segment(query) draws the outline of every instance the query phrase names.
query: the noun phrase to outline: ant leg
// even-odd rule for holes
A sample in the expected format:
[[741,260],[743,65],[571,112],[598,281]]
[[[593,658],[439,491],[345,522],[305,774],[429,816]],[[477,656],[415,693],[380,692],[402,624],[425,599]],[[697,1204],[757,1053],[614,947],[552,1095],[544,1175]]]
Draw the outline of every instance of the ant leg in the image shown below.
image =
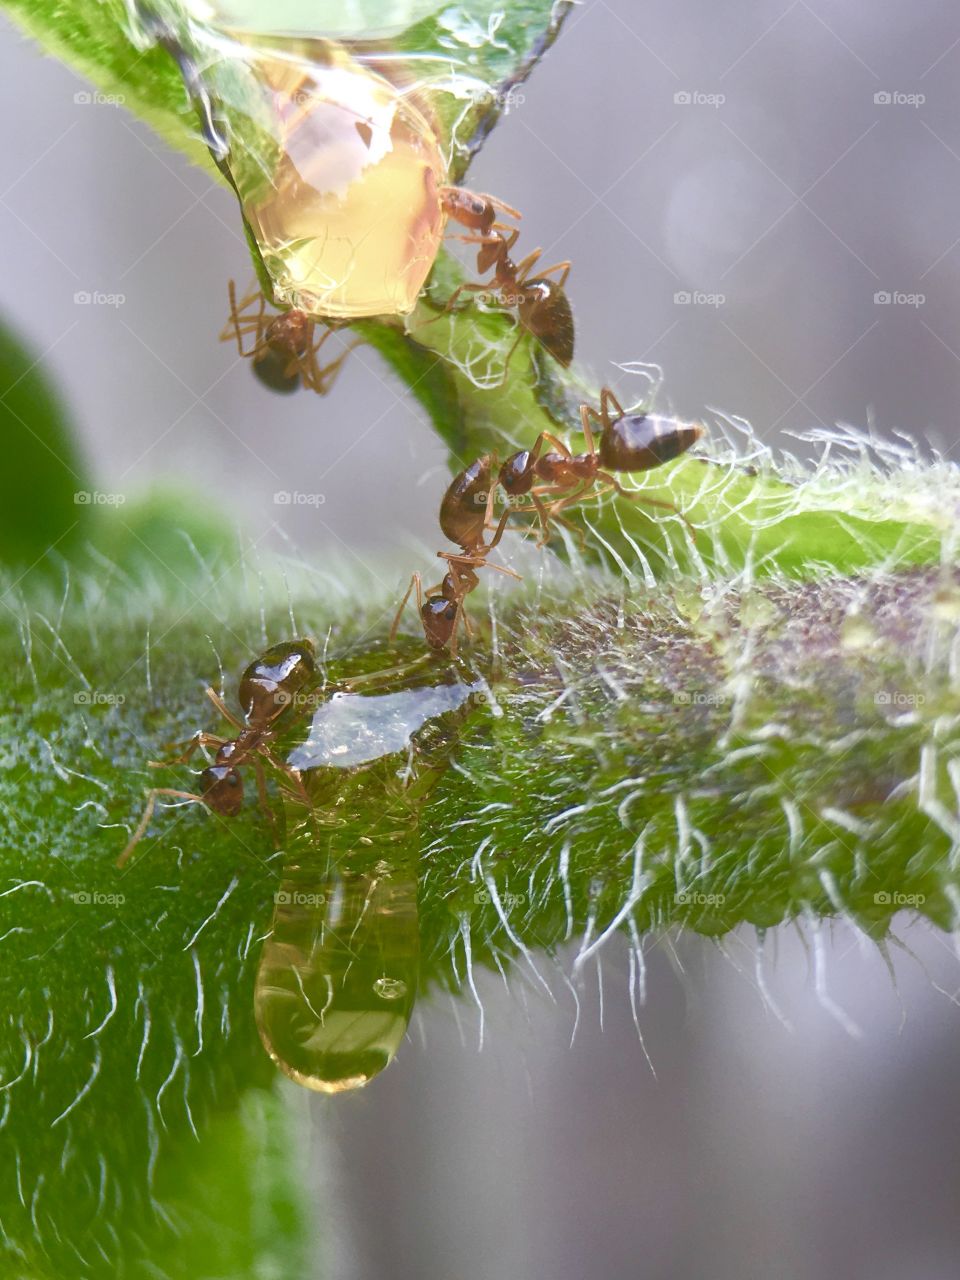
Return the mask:
[[418,329],[435,323],[453,310],[456,302],[464,292],[493,292],[492,287],[478,282],[466,282],[458,285],[447,301],[443,308],[438,314],[414,327]]
[[540,277],[545,277],[560,271],[557,286],[562,289],[565,285],[569,275],[572,265],[571,260],[564,260],[539,271]]
[[327,395],[334,384],[345,361],[354,349],[363,344],[363,339],[358,338],[348,345],[339,356],[326,366],[318,367],[316,354],[320,347],[333,330],[328,330],[311,354],[311,358],[308,377],[301,371],[305,384],[320,395]]
[[227,721],[240,731],[246,727],[229,709],[213,688],[208,686],[205,690],[205,693],[214,706]]
[[[696,542],[696,530],[684,513],[673,503],[646,497],[642,490],[625,490],[613,476],[603,472],[598,472],[596,478],[607,486],[608,490],[612,490],[630,501],[668,511],[677,516],[686,526],[692,537]],[[603,491],[597,496],[602,496]]]
[[174,789],[164,788],[155,788],[147,792],[147,803],[139,823],[133,835],[116,861],[116,866],[121,869],[127,862],[133,851],[144,835],[154,811],[157,797],[162,796],[170,796],[197,803],[206,804],[202,796],[196,794]]
[[[485,556],[467,556],[457,553],[441,551],[437,553],[438,557],[446,560],[452,567],[456,564],[472,567],[485,567],[520,581],[522,576],[507,567],[487,562]],[[458,575],[454,574],[459,579]]]
[[416,595],[418,610],[422,609],[423,596],[421,575],[416,571],[412,576],[409,584],[396,613],[389,636],[389,643],[394,643],[403,612],[409,600],[412,591],[416,590]]
[[587,443],[588,451],[595,456],[597,452],[594,437],[590,424],[591,419],[600,424],[601,431],[610,425],[606,417],[605,405],[601,414],[586,404],[580,405],[580,415],[583,434]]
[[174,750],[179,746],[185,746],[185,750],[180,755],[161,761],[147,761],[148,766],[154,768],[162,768],[187,763],[198,748],[209,745],[219,747],[225,744],[229,739],[207,733],[199,730],[193,737],[185,742],[171,744],[169,749]]
[[609,426],[611,420],[609,416],[609,407],[612,406],[616,412],[616,416],[615,420],[625,417],[626,413],[610,387],[604,387],[601,393],[601,413],[604,426]]
[[254,758],[254,768],[259,804],[270,825],[275,846],[278,834],[275,815],[269,803],[263,764],[259,758]]
[[220,341],[229,341],[231,337],[235,337],[240,357],[245,357],[240,327],[240,314],[237,308],[235,283],[232,278],[228,284],[228,294],[230,306],[230,316],[228,322],[220,336]]

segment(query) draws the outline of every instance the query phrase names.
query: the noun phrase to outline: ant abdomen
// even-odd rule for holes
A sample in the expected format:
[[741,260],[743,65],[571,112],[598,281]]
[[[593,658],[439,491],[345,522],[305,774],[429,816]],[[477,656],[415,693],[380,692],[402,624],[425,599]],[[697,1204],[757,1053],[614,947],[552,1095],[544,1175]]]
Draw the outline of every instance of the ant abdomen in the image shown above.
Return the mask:
[[440,526],[446,537],[463,547],[468,548],[482,541],[487,515],[489,493],[494,481],[492,456],[484,455],[457,475],[448,488],[441,503],[439,518]]
[[600,465],[607,470],[626,473],[651,469],[676,458],[691,448],[704,434],[703,427],[658,414],[623,415],[607,424],[601,433],[598,450]]
[[201,774],[201,798],[210,808],[222,816],[235,817],[240,813],[243,803],[243,782],[239,772],[228,764],[215,764],[204,769]]
[[288,394],[294,392],[299,388],[301,380],[298,372],[289,373],[290,361],[289,355],[283,355],[266,347],[261,357],[252,362],[253,372],[262,385],[273,391]]
[[238,694],[240,704],[248,721],[252,724],[268,722],[280,713],[315,675],[316,665],[314,647],[308,639],[278,643],[268,649],[245,670],[239,681]]
[[550,281],[537,280],[538,294],[525,316],[526,325],[553,358],[564,368],[569,367],[573,359],[575,344],[575,331],[572,307],[564,289]]

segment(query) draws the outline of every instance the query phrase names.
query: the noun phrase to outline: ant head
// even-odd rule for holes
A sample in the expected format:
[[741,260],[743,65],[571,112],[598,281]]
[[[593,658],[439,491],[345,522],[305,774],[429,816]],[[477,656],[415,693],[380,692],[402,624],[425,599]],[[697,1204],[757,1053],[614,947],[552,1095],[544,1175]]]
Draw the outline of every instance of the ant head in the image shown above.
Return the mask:
[[499,482],[510,496],[523,495],[530,491],[534,478],[532,470],[529,466],[530,453],[527,449],[515,453],[504,463],[499,472]]
[[240,813],[243,802],[243,781],[238,771],[230,766],[216,764],[203,770],[201,777],[201,792],[203,800],[213,810],[225,817],[233,817]]
[[315,651],[310,640],[302,639],[274,645],[248,666],[241,677],[238,692],[240,705],[249,722],[253,724],[266,722],[274,718],[290,704],[296,694],[312,679],[316,670]]
[[421,609],[421,618],[426,638],[431,648],[442,649],[448,645],[453,635],[459,614],[459,605],[456,600],[448,599],[442,596],[427,598]]

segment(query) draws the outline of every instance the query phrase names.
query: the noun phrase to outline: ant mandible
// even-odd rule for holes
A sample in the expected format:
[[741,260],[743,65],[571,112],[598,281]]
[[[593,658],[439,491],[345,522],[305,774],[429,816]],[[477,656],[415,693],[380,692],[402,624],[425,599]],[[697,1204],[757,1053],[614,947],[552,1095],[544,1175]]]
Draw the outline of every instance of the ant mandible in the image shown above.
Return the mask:
[[485,455],[456,475],[448,488],[441,503],[439,521],[444,536],[461,547],[461,553],[442,551],[436,554],[448,562],[449,570],[441,582],[424,593],[420,573],[414,574],[397,611],[390,635],[391,643],[395,637],[403,611],[412,591],[416,591],[417,604],[427,643],[432,649],[439,650],[449,647],[451,656],[456,656],[458,626],[462,618],[469,636],[471,627],[463,608],[465,597],[480,584],[476,569],[486,566],[517,579],[519,575],[504,566],[489,564],[488,556],[501,540],[510,513],[509,509],[504,512],[489,542],[484,542],[484,534],[489,524],[496,487],[496,461],[493,455]]
[[275,644],[247,667],[239,680],[238,697],[245,720],[238,720],[214,690],[208,686],[206,695],[224,718],[239,731],[233,741],[200,730],[192,737],[181,755],[167,761],[148,763],[156,768],[187,762],[198,748],[212,746],[216,748],[215,760],[200,773],[200,793],[168,788],[153,788],[147,794],[147,802],[139,824],[117,861],[118,868],[125,865],[148,827],[158,797],[167,796],[202,804],[223,817],[234,817],[240,812],[243,801],[243,780],[239,771],[243,765],[253,762],[261,805],[268,813],[263,765],[264,760],[282,770],[302,789],[298,773],[272,755],[270,748],[278,718],[315,674],[316,666],[314,648],[308,639]]
[[[240,356],[251,360],[254,373],[263,384],[273,390],[286,393],[296,390],[300,383],[322,396],[329,391],[346,357],[358,342],[354,342],[335,360],[325,367],[319,366],[318,353],[335,328],[327,325],[318,341],[313,342],[318,321],[305,311],[297,309],[286,310],[271,318],[265,313],[266,299],[261,290],[254,290],[238,304],[233,280],[229,284],[230,317],[219,338],[223,342],[236,341]],[[253,336],[253,345],[245,350],[244,339]]]
[[[532,508],[513,507],[519,513],[535,510],[541,522],[541,544],[547,540],[551,521],[572,527],[559,513],[593,492],[599,497],[612,490],[631,500],[676,512],[671,504],[643,496],[642,492],[625,490],[612,473],[638,473],[652,469],[674,459],[690,449],[704,434],[703,426],[655,414],[625,412],[610,388],[602,389],[599,412],[586,404],[580,405],[580,418],[588,451],[575,455],[563,442],[547,431],[540,434],[531,450],[521,450],[509,457],[500,470],[498,479],[510,498],[530,495]],[[595,441],[590,422],[600,424],[599,443]],[[556,446],[544,453],[545,444]],[[597,481],[604,487],[595,491]]]

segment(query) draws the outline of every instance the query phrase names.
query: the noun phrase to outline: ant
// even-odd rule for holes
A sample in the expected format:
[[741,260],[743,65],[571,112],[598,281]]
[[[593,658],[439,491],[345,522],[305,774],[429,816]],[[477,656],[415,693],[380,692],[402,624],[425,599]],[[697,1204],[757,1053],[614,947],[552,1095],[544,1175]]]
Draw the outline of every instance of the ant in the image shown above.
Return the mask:
[[[254,373],[263,384],[273,390],[284,393],[294,392],[301,383],[322,396],[329,391],[344,360],[359,340],[353,343],[331,364],[321,368],[317,357],[320,349],[334,331],[334,326],[328,325],[318,341],[314,342],[317,320],[303,310],[291,309],[269,319],[265,313],[266,298],[260,290],[254,290],[238,304],[233,280],[229,284],[230,318],[220,336],[221,341],[236,341],[240,356],[252,360]],[[244,339],[253,335],[253,347],[244,350]]]
[[[496,461],[493,455],[484,455],[457,475],[448,488],[441,503],[439,518],[441,529],[447,538],[461,547],[461,553],[442,551],[436,554],[448,563],[449,569],[441,583],[427,590],[425,600],[420,573],[414,573],[396,614],[390,635],[391,643],[395,638],[401,617],[411,593],[415,590],[421,620],[428,645],[437,651],[449,647],[452,658],[456,656],[457,632],[461,617],[469,636],[471,627],[463,608],[465,597],[480,584],[476,569],[488,565],[488,554],[500,543],[510,512],[508,508],[502,516],[489,543],[484,541],[484,534],[489,525],[496,485],[495,473]],[[499,565],[489,565],[497,571],[518,579],[518,573]]]
[[214,690],[208,686],[205,694],[225,719],[239,731],[233,741],[200,730],[193,736],[180,756],[161,762],[147,762],[154,768],[186,763],[198,748],[212,746],[216,748],[215,760],[200,773],[200,794],[169,788],[153,788],[147,794],[147,803],[138,826],[117,861],[118,868],[124,866],[147,829],[158,797],[168,796],[203,804],[222,817],[234,817],[240,812],[243,801],[243,780],[238,770],[247,763],[253,762],[261,805],[268,814],[263,760],[278,767],[299,784],[299,774],[274,758],[270,750],[277,719],[316,673],[315,649],[308,639],[275,644],[247,667],[239,680],[238,697],[245,720],[238,720]]
[[520,220],[522,216],[520,212],[496,198],[487,194],[476,193],[461,187],[446,186],[441,188],[439,194],[441,206],[446,215],[486,239],[498,231],[512,231],[510,227],[497,221],[498,212],[504,213],[509,217]]
[[[623,488],[612,473],[635,473],[653,469],[683,454],[705,434],[702,426],[659,415],[643,413],[627,414],[610,388],[602,389],[599,412],[586,404],[580,405],[580,417],[588,451],[576,455],[552,433],[542,432],[531,450],[522,450],[510,456],[501,468],[497,480],[511,498],[530,495],[533,508],[513,507],[520,512],[535,510],[541,522],[540,545],[546,541],[551,521],[573,527],[558,513],[582,500],[598,481],[604,486],[595,493],[598,497],[612,490],[629,499],[676,512],[672,505]],[[599,444],[595,440],[590,422],[600,424]],[[545,444],[556,448],[544,453]],[[554,499],[546,504],[543,498]]]
[[[509,256],[520,234],[515,227],[505,237],[498,229],[491,234],[461,237],[468,243],[479,244],[477,268],[479,274],[494,273],[489,283],[470,282],[459,285],[448,300],[444,312],[451,310],[463,292],[485,293],[494,292],[502,305],[516,309],[519,333],[506,358],[504,374],[525,332],[531,333],[563,367],[568,367],[573,360],[575,335],[572,309],[564,288],[571,266],[570,261],[563,261],[542,269],[536,277],[529,275],[543,254],[541,249],[535,250],[518,264]],[[556,281],[548,278],[557,274]]]

